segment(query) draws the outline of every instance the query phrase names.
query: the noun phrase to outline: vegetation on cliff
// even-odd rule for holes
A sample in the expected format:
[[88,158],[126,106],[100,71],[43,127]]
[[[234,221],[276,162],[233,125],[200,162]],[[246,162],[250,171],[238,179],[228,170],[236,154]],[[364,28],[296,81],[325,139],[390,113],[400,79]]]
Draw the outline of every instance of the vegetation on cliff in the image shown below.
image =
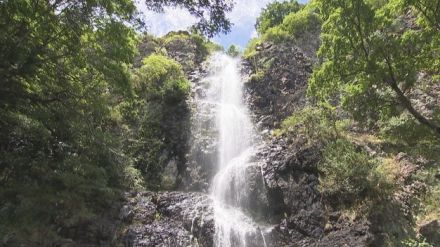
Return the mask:
[[[291,1],[289,2],[285,2],[269,4],[262,12],[261,16],[257,20],[256,26],[259,36],[250,41],[244,53],[245,57],[250,58],[254,53],[257,45],[266,42],[278,43],[289,42],[295,43],[302,39],[302,37],[311,38],[306,34],[317,32],[321,29],[321,17],[318,12],[316,5],[313,1],[305,6],[298,4],[297,1]],[[308,40],[308,42],[313,42],[313,40]]]
[[[418,246],[436,244],[437,238],[435,234],[426,242],[416,239],[414,231],[427,222],[439,220],[439,187],[439,128],[440,120],[438,112],[440,42],[438,1],[407,0],[375,1],[352,0],[334,1],[315,0],[299,8],[292,8],[293,2],[270,4],[258,19],[257,27],[263,23],[276,23],[259,29],[259,37],[251,41],[245,51],[245,56],[254,68],[255,73],[249,83],[262,80],[267,73],[273,73],[269,58],[256,57],[261,49],[275,45],[284,47],[289,45],[298,47],[307,55],[308,51],[301,39],[320,32],[318,58],[308,57],[316,63],[308,83],[308,106],[295,112],[283,122],[281,128],[274,134],[294,137],[303,136],[309,140],[309,145],[322,145],[322,159],[319,166],[321,190],[335,208],[343,209],[374,221],[374,214],[382,215],[380,231],[385,233],[386,239],[375,244]],[[270,16],[270,10],[283,8],[282,20]],[[410,198],[402,204],[403,193]]]
[[275,2],[267,5],[258,18],[257,17],[255,27],[259,34],[264,34],[268,29],[281,24],[286,16],[293,13],[297,12],[303,7],[295,0],[289,0],[291,1]]
[[[161,188],[165,151],[173,152],[177,142],[184,142],[187,114],[184,102],[189,91],[189,85],[181,65],[166,54],[166,49],[158,50],[143,60],[141,68],[133,68],[132,64],[138,52],[138,46],[143,37],[136,30],[142,28],[133,1],[125,0],[83,1],[48,1],[20,0],[16,1],[0,1],[0,75],[2,82],[0,97],[0,238],[3,244],[12,245],[18,240],[27,245],[49,245],[61,237],[73,238],[71,228],[96,219],[116,202],[122,190],[139,188],[146,186],[152,189]],[[209,35],[229,29],[230,24],[223,13],[231,7],[223,1],[198,5],[190,1],[172,1],[146,1],[148,8],[157,9],[167,5],[177,5],[185,7],[195,14],[203,13],[203,18],[196,25],[197,32]],[[197,43],[201,47],[213,46],[198,34]],[[162,43],[170,42],[168,35]]]

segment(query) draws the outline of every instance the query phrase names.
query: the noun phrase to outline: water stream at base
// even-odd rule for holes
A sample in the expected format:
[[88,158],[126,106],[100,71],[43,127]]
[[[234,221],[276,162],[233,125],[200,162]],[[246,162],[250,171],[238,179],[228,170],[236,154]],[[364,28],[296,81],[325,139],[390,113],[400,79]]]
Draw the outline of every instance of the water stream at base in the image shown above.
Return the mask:
[[215,105],[216,128],[218,133],[218,145],[217,172],[211,185],[211,196],[214,202],[214,214],[216,226],[214,240],[215,247],[266,247],[266,241],[264,237],[264,228],[257,225],[242,206],[249,204],[246,194],[247,183],[246,178],[246,170],[254,153],[255,139],[254,127],[251,121],[248,110],[244,102],[243,91],[243,83],[240,72],[240,60],[223,54],[214,54],[209,61],[209,68],[210,76],[205,79],[209,85],[206,100]]

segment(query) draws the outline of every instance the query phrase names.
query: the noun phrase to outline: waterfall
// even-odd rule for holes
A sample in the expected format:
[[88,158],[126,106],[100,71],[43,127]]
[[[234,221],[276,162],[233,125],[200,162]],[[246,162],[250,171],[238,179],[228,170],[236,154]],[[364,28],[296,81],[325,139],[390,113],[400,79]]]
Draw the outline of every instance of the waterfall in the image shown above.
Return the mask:
[[214,113],[216,119],[214,128],[218,135],[218,155],[216,163],[217,172],[212,182],[210,191],[214,206],[215,231],[214,244],[219,247],[242,247],[267,246],[262,227],[257,225],[246,211],[246,206],[250,203],[246,194],[246,189],[248,185],[246,178],[248,166],[254,153],[255,137],[254,127],[250,118],[249,112],[244,102],[243,89],[243,83],[240,72],[240,60],[223,54],[216,54],[211,57],[208,65],[209,75],[204,81],[209,86],[205,100],[215,107]]

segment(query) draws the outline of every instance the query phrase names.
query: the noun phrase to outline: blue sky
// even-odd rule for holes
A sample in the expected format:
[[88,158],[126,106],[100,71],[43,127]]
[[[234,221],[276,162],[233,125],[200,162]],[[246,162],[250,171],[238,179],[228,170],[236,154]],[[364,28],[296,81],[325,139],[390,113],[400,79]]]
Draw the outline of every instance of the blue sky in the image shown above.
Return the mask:
[[[235,7],[228,15],[233,24],[231,32],[225,35],[221,34],[213,38],[213,41],[222,45],[226,48],[233,44],[237,45],[243,48],[251,38],[256,36],[255,28],[254,27],[255,21],[262,9],[269,3],[276,0],[235,0]],[[166,8],[164,13],[157,13],[146,11],[144,11],[147,26],[150,32],[158,36],[162,36],[170,31],[177,30],[185,30],[197,21],[185,9]],[[304,3],[308,2],[308,0],[299,0],[298,2]],[[142,6],[139,7],[143,10]]]

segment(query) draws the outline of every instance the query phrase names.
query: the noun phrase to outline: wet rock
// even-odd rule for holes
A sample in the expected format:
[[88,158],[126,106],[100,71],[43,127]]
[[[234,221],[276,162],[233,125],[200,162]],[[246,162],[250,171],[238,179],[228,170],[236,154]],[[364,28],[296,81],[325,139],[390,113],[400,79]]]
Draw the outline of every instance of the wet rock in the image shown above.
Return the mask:
[[[245,212],[263,224],[274,226],[260,237],[248,240],[250,244],[261,245],[261,241],[267,241],[268,246],[366,246],[371,239],[368,221],[351,221],[341,216],[340,212],[325,212],[326,205],[318,189],[319,180],[318,165],[321,155],[319,145],[309,146],[306,140],[300,139],[270,138],[272,130],[280,125],[283,119],[305,106],[307,101],[305,94],[309,77],[316,58],[315,53],[319,39],[311,41],[302,43],[298,41],[296,45],[263,43],[257,47],[258,54],[255,58],[258,64],[265,65],[267,69],[261,79],[257,76],[250,77],[246,84],[247,99],[262,136],[266,138],[265,143],[260,146],[245,171],[246,185],[243,189],[246,195],[239,204]],[[131,206],[120,214],[132,219],[122,239],[125,246],[213,246],[214,240],[215,222],[211,200],[205,194],[185,192],[145,192],[128,196],[126,202]],[[185,171],[183,175],[182,188],[186,190],[207,192],[217,169],[213,165],[218,155],[218,133],[212,131],[215,120],[215,106],[202,100],[207,98],[209,86],[203,79],[208,74],[203,68],[187,72],[193,85],[189,104],[194,117],[199,120],[191,128],[192,135],[191,148],[186,157]],[[252,61],[244,61],[244,73],[257,74]],[[168,53],[178,61],[189,62],[181,51]],[[187,44],[168,44],[167,49],[176,49]],[[194,47],[188,46],[188,52]]]
[[246,180],[248,184],[245,187],[244,193],[248,197],[244,197],[245,201],[242,206],[243,209],[247,209],[255,218],[268,218],[267,212],[268,212],[269,201],[267,196],[267,192],[262,175],[261,166],[260,162],[255,162],[250,165],[246,170]]
[[134,214],[133,220],[121,238],[121,242],[127,247],[136,246],[177,246],[213,246],[213,240],[214,228],[212,203],[208,196],[200,193],[170,192],[155,193],[153,192],[142,192],[130,197],[126,198],[126,202],[132,206]]
[[302,234],[309,237],[318,238],[322,237],[324,232],[324,227],[323,225],[324,221],[324,217],[322,212],[320,208],[316,208],[316,207],[308,210],[302,209],[297,213],[288,219],[287,223],[289,228],[295,229]]
[[208,94],[209,86],[204,79],[207,75],[206,64],[201,67],[192,73],[191,82],[192,93],[189,102],[192,112],[191,138],[189,140],[190,147],[186,156],[187,161],[185,165],[186,169],[183,175],[183,180],[181,186],[183,189],[191,191],[200,191],[207,192],[209,188],[209,184],[216,172],[216,162],[218,155],[218,134],[214,127],[216,120],[216,106],[211,102],[204,100]]

